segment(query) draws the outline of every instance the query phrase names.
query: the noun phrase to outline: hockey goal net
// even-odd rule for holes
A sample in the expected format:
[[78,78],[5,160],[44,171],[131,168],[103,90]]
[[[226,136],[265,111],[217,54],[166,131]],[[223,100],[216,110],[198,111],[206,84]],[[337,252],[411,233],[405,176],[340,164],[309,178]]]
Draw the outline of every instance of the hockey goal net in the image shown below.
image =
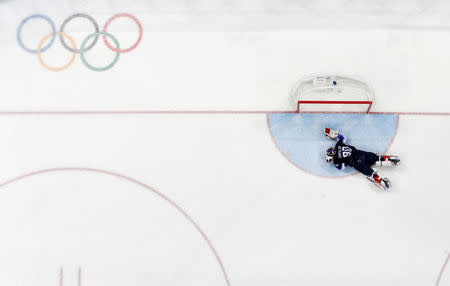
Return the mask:
[[343,113],[347,112],[362,113],[369,113],[373,100],[373,92],[367,84],[360,80],[354,78],[341,76],[331,75],[333,76],[315,76],[304,79],[298,82],[291,92],[291,96],[297,107],[297,112],[311,113],[318,112]]

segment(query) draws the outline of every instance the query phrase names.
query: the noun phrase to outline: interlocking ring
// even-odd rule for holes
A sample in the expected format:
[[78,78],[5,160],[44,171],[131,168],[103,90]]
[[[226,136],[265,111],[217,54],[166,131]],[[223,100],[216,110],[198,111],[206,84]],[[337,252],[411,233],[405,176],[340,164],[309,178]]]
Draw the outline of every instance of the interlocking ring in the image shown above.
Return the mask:
[[[61,71],[66,69],[73,64],[77,54],[80,54],[83,64],[89,69],[95,71],[105,71],[111,69],[117,62],[121,53],[129,52],[135,49],[141,42],[143,35],[143,30],[142,25],[138,19],[131,14],[123,13],[115,15],[106,21],[102,32],[99,31],[99,26],[95,19],[88,15],[83,13],[77,13],[64,20],[60,28],[60,32],[56,32],[55,24],[48,16],[40,14],[34,14],[27,17],[21,21],[17,30],[17,39],[20,46],[27,52],[37,54],[39,61],[44,68],[53,71]],[[111,22],[120,17],[124,17],[132,19],[137,25],[139,29],[139,36],[135,43],[131,46],[124,49],[120,49],[120,45],[117,39],[112,35],[106,31]],[[24,45],[21,35],[23,26],[30,20],[36,18],[44,19],[50,24],[52,31],[51,33],[46,35],[39,43],[38,48],[35,50],[31,49]],[[85,57],[85,53],[94,47],[101,35],[108,48],[116,53],[114,60],[109,64],[103,67],[97,67],[88,63]],[[61,43],[65,49],[73,53],[73,55],[69,62],[63,66],[59,67],[51,67],[46,64],[42,58],[42,53],[50,48],[54,42],[56,36],[59,36]],[[83,41],[79,49],[78,50],[74,39],[64,32],[66,25],[75,18],[84,18],[88,20],[93,24],[95,31],[94,33],[88,35]],[[114,42],[114,47],[109,43],[107,38],[110,38]],[[44,46],[44,43],[51,37],[50,42]],[[87,43],[93,38],[95,39],[87,46]],[[70,46],[66,43],[65,39],[69,40]]]
[[143,35],[143,29],[141,24],[138,19],[134,16],[130,14],[124,13],[120,13],[122,14],[117,14],[109,19],[107,21],[104,26],[103,31],[106,32],[108,27],[112,21],[118,18],[123,17],[129,18],[133,20],[137,25],[139,29],[139,35],[137,40],[133,45],[128,48],[122,50],[112,47],[108,41],[106,36],[104,35],[103,34],[103,39],[108,48],[116,52],[120,53],[124,53],[129,52],[133,50],[138,46],[142,39]]
[[110,69],[115,65],[118,60],[120,56],[120,53],[116,53],[116,56],[113,61],[109,65],[102,67],[97,67],[93,66],[87,62],[87,61],[84,54],[86,50],[84,47],[87,43],[92,37],[97,37],[98,39],[99,34],[103,35],[104,37],[108,37],[112,39],[116,47],[116,49],[120,49],[120,45],[118,41],[115,37],[110,34],[106,32],[101,32],[99,33],[94,33],[87,36],[83,42],[81,46],[82,53],[81,51],[80,55],[81,59],[85,66],[90,69],[96,71],[105,71]]
[[25,50],[30,53],[35,53],[35,54],[39,51],[35,50],[26,47],[22,40],[21,35],[22,29],[23,27],[29,20],[34,19],[42,19],[46,21],[50,24],[52,31],[51,35],[52,37],[50,41],[46,46],[42,48],[41,52],[46,51],[53,43],[55,39],[56,35],[56,30],[54,22],[47,16],[46,15],[38,14],[34,14],[27,17],[21,21],[17,30],[17,39],[20,46]]
[[[82,50],[84,52],[89,50],[97,43],[99,35],[99,28],[98,24],[95,20],[95,19],[90,16],[86,14],[80,13],[71,16],[65,20],[62,24],[60,28],[60,33],[64,33],[65,26],[72,20],[75,18],[84,18],[90,21],[93,25],[95,29],[95,37],[92,43],[88,46]],[[74,53],[80,53],[82,49],[73,49],[66,44],[63,36],[60,36],[60,40],[62,45],[68,50]]]
[[[73,64],[76,58],[76,54],[75,53],[73,54],[71,59],[66,65],[59,67],[51,67],[46,64],[42,58],[41,53],[43,44],[44,44],[46,40],[52,36],[52,32],[51,34],[46,35],[40,42],[38,46],[37,53],[38,58],[42,66],[47,69],[51,71],[55,71],[55,72],[64,70],[66,69]],[[70,42],[74,50],[75,48],[76,50],[76,44],[72,37],[66,34],[59,32],[55,33],[60,37],[64,37],[67,38]]]

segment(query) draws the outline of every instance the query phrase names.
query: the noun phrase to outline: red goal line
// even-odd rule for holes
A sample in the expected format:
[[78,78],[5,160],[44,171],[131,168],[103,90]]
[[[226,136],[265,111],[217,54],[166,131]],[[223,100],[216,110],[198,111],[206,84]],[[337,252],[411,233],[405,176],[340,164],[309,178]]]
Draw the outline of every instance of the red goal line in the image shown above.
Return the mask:
[[[365,113],[369,113],[373,102],[371,101],[316,101],[310,100],[312,101],[304,100],[300,100],[302,101],[298,101],[297,110],[297,112],[300,112],[300,104],[345,104],[367,104],[369,105],[367,111],[365,111]],[[308,111],[305,111],[305,113],[308,113]]]

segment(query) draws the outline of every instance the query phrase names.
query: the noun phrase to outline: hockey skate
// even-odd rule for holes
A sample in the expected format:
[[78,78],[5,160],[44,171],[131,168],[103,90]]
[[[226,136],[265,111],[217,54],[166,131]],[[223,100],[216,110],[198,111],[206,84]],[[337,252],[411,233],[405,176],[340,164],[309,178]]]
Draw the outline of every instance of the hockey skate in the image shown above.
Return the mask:
[[400,160],[398,156],[386,155],[379,155],[379,160],[376,162],[376,166],[398,166],[400,162]]
[[388,178],[382,177],[376,172],[374,172],[371,177],[366,177],[377,186],[386,190],[390,189],[391,185],[390,181]]

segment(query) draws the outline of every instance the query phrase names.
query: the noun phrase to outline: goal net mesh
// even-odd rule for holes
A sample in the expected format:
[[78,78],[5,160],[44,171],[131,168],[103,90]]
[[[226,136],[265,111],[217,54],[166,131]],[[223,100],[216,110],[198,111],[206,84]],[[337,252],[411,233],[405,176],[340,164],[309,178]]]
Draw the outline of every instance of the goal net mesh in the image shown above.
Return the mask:
[[291,92],[291,96],[292,100],[297,107],[298,112],[348,112],[366,113],[369,112],[373,101],[373,92],[367,84],[360,80],[353,78],[341,76],[314,76],[299,81],[294,87]]

